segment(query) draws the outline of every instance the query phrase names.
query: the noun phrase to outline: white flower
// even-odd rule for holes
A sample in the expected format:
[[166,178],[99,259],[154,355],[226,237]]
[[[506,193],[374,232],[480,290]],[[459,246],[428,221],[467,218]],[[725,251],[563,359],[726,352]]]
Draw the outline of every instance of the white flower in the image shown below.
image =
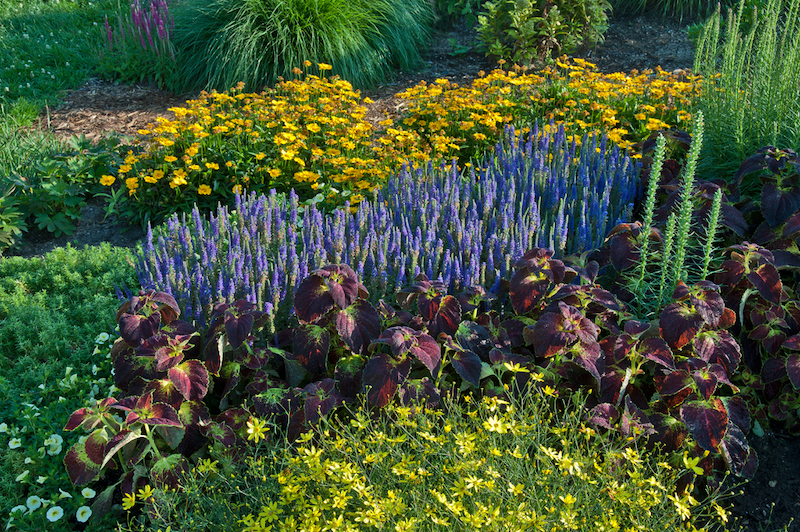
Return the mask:
[[82,496],[88,499],[95,497],[96,493],[93,489],[86,487],[81,492]]
[[5,423],[0,423],[0,433],[7,433],[8,431],[8,427],[6,423],[4,422]]
[[17,437],[18,438],[13,438],[9,441],[8,446],[11,449],[15,449],[21,447],[22,443],[21,439]]
[[59,500],[66,498],[72,498],[72,495],[69,493],[59,488],[60,495],[59,496]]
[[91,509],[87,506],[81,506],[77,511],[76,517],[77,521],[82,523],[87,521],[92,514]]
[[44,384],[40,384],[38,387],[38,389],[43,390],[45,389],[45,385]]
[[42,506],[42,501],[40,497],[34,495],[27,498],[26,502],[26,506],[30,512],[32,512]]
[[24,512],[27,509],[25,505],[18,505],[11,509],[10,513],[12,514],[20,512]]
[[95,342],[98,344],[103,344],[107,342],[109,340],[110,336],[108,333],[104,332],[102,333],[101,333],[96,337]]
[[52,434],[51,436],[46,439],[45,438],[44,445],[54,447],[52,446],[61,445],[63,442],[63,438],[58,434]]
[[28,465],[33,463],[33,461],[30,457],[26,457],[24,461],[25,464]]
[[37,483],[42,484],[46,481],[48,477],[44,476],[38,476],[36,480]]
[[47,511],[46,516],[49,521],[52,522],[58,521],[62,517],[64,513],[63,509],[59,506],[53,506]]
[[96,375],[100,368],[96,365],[93,365],[91,370],[93,375]]
[[29,470],[26,469],[26,470],[21,473],[21,474],[17,476],[15,480],[16,482],[20,482],[26,478],[29,473]]

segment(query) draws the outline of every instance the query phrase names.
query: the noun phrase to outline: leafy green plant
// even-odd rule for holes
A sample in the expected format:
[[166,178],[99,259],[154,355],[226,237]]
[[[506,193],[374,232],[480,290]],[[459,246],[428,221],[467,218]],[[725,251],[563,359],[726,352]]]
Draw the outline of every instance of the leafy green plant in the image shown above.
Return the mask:
[[447,26],[451,26],[461,21],[471,26],[475,26],[478,21],[478,14],[486,0],[434,0],[434,13],[438,19],[437,23]]
[[99,184],[100,176],[119,165],[121,160],[118,153],[120,140],[113,137],[104,139],[95,144],[83,136],[71,138],[68,142],[68,151],[48,154],[40,159],[32,162],[29,168],[23,169],[8,177],[9,181],[14,184],[17,190],[16,197],[20,212],[26,220],[30,220],[40,229],[53,233],[57,237],[63,234],[72,234],[75,229],[75,222],[80,219],[81,213],[86,204],[86,199],[92,192],[102,190]]
[[[702,93],[695,104],[704,111],[708,126],[708,141],[705,145],[698,170],[701,176],[721,177],[731,182],[739,163],[764,145],[772,145],[800,151],[800,129],[797,125],[800,118],[800,49],[800,0],[770,0],[747,34],[743,36],[741,26],[745,8],[742,0],[736,10],[730,9],[727,14],[724,43],[720,43],[721,14],[717,12],[707,24],[695,57],[694,71],[701,74],[705,80]],[[741,192],[754,196],[758,194],[757,183],[744,181]]]
[[735,0],[610,0],[615,15],[623,15],[640,14],[649,10],[660,11],[662,16],[677,16],[682,20],[686,18],[692,19],[711,15],[719,3],[724,7],[735,5]]
[[432,24],[432,10],[428,0],[216,0],[212,2],[189,0],[176,6],[173,40],[177,53],[179,90],[212,89],[225,90],[243,81],[247,90],[260,90],[292,76],[293,69],[306,62],[332,64],[334,73],[358,87],[371,86],[385,78],[395,66],[409,71],[420,61],[419,48],[424,45]]
[[15,189],[13,186],[5,189],[0,197],[0,255],[4,251],[15,246],[23,231],[27,231],[27,226],[23,218],[23,214],[16,208],[17,202],[13,195]]
[[510,63],[526,66],[544,61],[549,62],[559,55],[572,53],[580,47],[601,42],[608,27],[607,22],[610,5],[607,0],[497,0],[485,3],[486,14],[479,15],[478,39],[486,55]]

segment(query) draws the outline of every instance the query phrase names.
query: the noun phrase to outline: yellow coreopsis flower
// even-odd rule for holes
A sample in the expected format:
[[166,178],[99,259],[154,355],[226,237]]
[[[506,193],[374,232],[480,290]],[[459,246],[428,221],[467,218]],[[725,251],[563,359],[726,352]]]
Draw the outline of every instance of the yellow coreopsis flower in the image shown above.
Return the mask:
[[322,63],[318,63],[318,66],[319,70],[323,71],[327,71],[332,70],[332,66],[328,64]]
[[198,194],[203,195],[210,195],[212,191],[212,189],[207,185],[203,184],[198,187]]
[[136,497],[134,493],[124,494],[122,501],[122,506],[125,511],[130,510],[136,503]]
[[101,185],[107,186],[111,186],[116,180],[117,179],[113,176],[109,175],[103,175],[100,181]]

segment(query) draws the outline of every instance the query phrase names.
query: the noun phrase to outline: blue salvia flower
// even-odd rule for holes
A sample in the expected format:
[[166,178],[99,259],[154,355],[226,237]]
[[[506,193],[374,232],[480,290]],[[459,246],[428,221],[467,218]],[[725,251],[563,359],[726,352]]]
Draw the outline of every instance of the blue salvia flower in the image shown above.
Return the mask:
[[569,142],[562,128],[545,135],[536,123],[530,132],[518,134],[510,127],[492,155],[462,177],[455,164],[428,165],[415,169],[405,166],[371,200],[362,202],[354,215],[346,209],[323,214],[312,205],[302,208],[295,193],[237,196],[234,212],[223,206],[206,219],[195,212],[181,218],[174,216],[166,224],[167,231],[149,231],[136,267],[142,286],[167,291],[184,307],[203,312],[202,326],[214,301],[247,298],[279,320],[290,314],[293,291],[308,273],[327,263],[349,263],[376,299],[396,290],[423,271],[430,278],[439,278],[455,291],[478,283],[496,288],[501,278],[508,278],[515,260],[533,246],[552,247],[559,256],[597,248],[613,225],[629,216],[632,203],[640,197],[636,165],[615,147],[606,153],[606,139],[585,136],[578,146],[574,139]]

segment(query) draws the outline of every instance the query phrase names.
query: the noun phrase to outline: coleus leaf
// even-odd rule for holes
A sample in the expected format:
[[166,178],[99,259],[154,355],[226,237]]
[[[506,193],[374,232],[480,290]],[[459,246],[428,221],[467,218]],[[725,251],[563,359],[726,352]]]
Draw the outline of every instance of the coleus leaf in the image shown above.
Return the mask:
[[466,350],[461,350],[452,352],[451,362],[455,371],[464,381],[468,382],[477,388],[480,384],[482,365],[480,357],[472,351]]
[[363,386],[367,393],[368,402],[372,405],[381,408],[387,405],[396,392],[399,386],[405,382],[410,372],[411,362],[407,356],[403,356],[400,360],[396,360],[386,354],[378,352],[374,354],[367,363],[363,371]]
[[162,489],[168,488],[176,488],[191,470],[191,466],[187,460],[180,454],[175,453],[167,456],[162,457],[152,464],[149,472],[155,486]]
[[691,386],[692,382],[692,379],[688,372],[684,370],[676,370],[669,373],[662,378],[656,378],[655,382],[657,389],[662,396],[669,396],[674,395]]
[[342,309],[349,307],[359,296],[368,297],[368,293],[358,280],[355,272],[346,264],[328,265],[315,271],[301,282],[295,295],[295,309],[298,319],[307,322],[314,321],[323,315],[335,305]]
[[377,311],[367,300],[358,300],[345,309],[337,312],[334,321],[337,330],[342,340],[353,353],[364,354],[369,344],[381,334],[381,320]]
[[103,469],[116,454],[116,453],[130,444],[141,438],[147,438],[138,430],[132,431],[127,429],[123,429],[109,440],[104,451],[105,455],[101,467]]
[[719,452],[718,448],[727,431],[729,420],[727,412],[723,404],[719,398],[714,397],[707,401],[689,401],[682,405],[680,410],[681,418],[688,428],[689,432],[701,448],[710,452]]
[[457,299],[450,295],[442,297],[437,310],[429,326],[429,331],[432,336],[438,336],[439,332],[452,336],[458,330],[458,326],[461,318],[461,307]]
[[636,349],[639,354],[646,359],[651,360],[664,367],[670,369],[675,369],[673,354],[666,342],[662,338],[656,337],[650,337],[644,339],[636,345]]
[[335,387],[335,381],[330,378],[325,378],[318,382],[308,384],[302,391],[306,394],[304,405],[304,413],[306,422],[313,424],[317,422],[321,417],[325,416],[338,407],[347,402],[352,402],[352,399],[344,397]]
[[334,307],[335,303],[332,295],[328,290],[325,281],[321,276],[312,274],[303,279],[298,287],[294,297],[294,308],[297,316],[301,323],[310,323],[315,321],[325,314]]
[[752,283],[762,297],[773,304],[780,304],[782,290],[783,288],[779,273],[773,264],[765,263],[746,274],[747,279]]
[[64,462],[68,475],[73,485],[78,486],[85,485],[94,480],[100,473],[105,456],[105,452],[107,441],[102,437],[103,429],[97,429],[89,435],[85,441],[74,444],[65,455]]
[[732,375],[735,371],[741,361],[742,355],[739,344],[728,331],[720,330],[704,330],[695,336],[693,345],[695,354],[701,359],[711,364],[720,364],[725,370],[726,374]]
[[720,398],[727,411],[730,421],[735,424],[746,434],[749,432],[751,425],[751,419],[749,409],[746,402],[741,396],[737,395],[738,396],[729,396]]
[[711,372],[702,370],[693,372],[693,377],[698,390],[702,397],[707,400],[712,396],[716,388],[718,380],[716,375]]
[[609,403],[601,403],[593,408],[586,417],[586,421],[595,425],[603,427],[612,430],[616,427],[614,425],[619,418],[619,412],[615,406]]
[[326,372],[327,368],[327,359],[330,348],[330,334],[325,328],[309,323],[302,323],[293,330],[292,339],[292,353],[291,358],[296,361],[309,372],[313,374],[321,374]]
[[750,451],[751,451],[745,435],[741,428],[735,424],[729,423],[719,446],[720,451],[731,472],[741,477],[747,463]]
[[790,381],[795,390],[800,390],[800,355],[796,354],[791,354],[786,357],[786,370]]
[[249,312],[240,313],[236,312],[232,308],[226,311],[224,325],[227,339],[231,346],[235,350],[241,346],[252,330],[254,322],[254,316]]
[[465,321],[460,323],[454,337],[457,343],[466,350],[472,351],[479,356],[481,360],[489,362],[489,354],[494,347],[492,338],[488,330],[482,326],[472,321]]
[[775,183],[770,181],[763,184],[761,198],[761,211],[765,219],[770,226],[774,228],[782,224],[800,209],[800,187],[795,186],[787,187],[780,187]]
[[161,321],[161,314],[156,312],[147,316],[125,313],[118,319],[120,335],[125,342],[132,346],[138,346],[142,340],[149,338],[156,334],[159,328]]
[[597,342],[585,343],[581,342],[572,349],[573,361],[588,371],[595,379],[599,387],[601,380],[601,376],[605,371],[605,360],[603,356],[602,350]]
[[[521,257],[515,264],[516,270],[510,282],[510,294],[512,306],[517,314],[526,314],[532,311],[542,300],[552,284],[559,284],[565,279],[566,271],[563,261],[552,259],[553,251],[540,248],[534,248]],[[575,274],[574,270],[570,269],[573,278]]]
[[674,349],[679,350],[689,343],[697,333],[703,321],[700,315],[680,303],[671,303],[665,307],[659,318],[659,328],[661,333],[661,337]]
[[191,401],[203,399],[208,391],[209,379],[209,374],[202,362],[195,360],[187,360],[177,366],[170,368],[168,373],[170,381],[174,384],[176,388],[186,400]]
[[770,357],[763,362],[761,373],[761,379],[764,384],[767,384],[778,381],[788,376],[786,363],[785,359],[774,357]]
[[716,327],[722,318],[725,308],[725,304],[719,292],[719,287],[708,281],[701,281],[694,286],[691,290],[690,300],[693,305],[704,322],[713,327]]
[[429,335],[421,331],[416,331],[408,327],[400,326],[390,328],[383,332],[371,345],[371,349],[377,344],[384,344],[388,345],[393,356],[398,359],[402,358],[407,354],[411,354],[419,360],[433,373],[441,360],[441,349],[438,343]]

